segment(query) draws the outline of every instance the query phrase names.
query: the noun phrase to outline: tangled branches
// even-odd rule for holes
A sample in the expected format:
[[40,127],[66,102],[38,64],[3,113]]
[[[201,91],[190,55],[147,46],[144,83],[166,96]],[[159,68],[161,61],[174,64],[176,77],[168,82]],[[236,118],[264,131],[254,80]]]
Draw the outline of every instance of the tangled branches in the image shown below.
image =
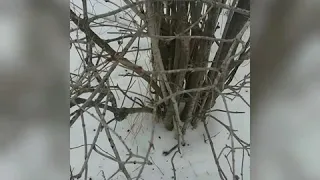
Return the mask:
[[[176,130],[176,135],[178,142],[175,148],[179,148],[170,161],[176,156],[177,152],[181,153],[180,145],[186,145],[184,137],[189,126],[197,127],[199,122],[203,123],[217,166],[219,167],[219,157],[216,153],[207,124],[208,116],[216,120],[230,132],[231,140],[231,145],[225,146],[231,149],[232,158],[231,169],[234,179],[237,175],[235,171],[235,141],[238,141],[247,152],[250,144],[244,142],[234,133],[230,113],[227,107],[226,98],[232,99],[239,97],[249,104],[240,94],[241,89],[247,86],[249,75],[236,84],[231,84],[241,64],[250,57],[250,43],[249,38],[244,37],[250,24],[248,17],[250,0],[236,0],[230,5],[225,1],[146,1],[132,2],[128,0],[123,0],[126,5],[121,6],[110,1],[104,2],[115,9],[106,13],[94,14],[94,7],[88,7],[90,1],[82,0],[81,4],[71,3],[70,13],[71,27],[71,47],[77,52],[81,62],[77,68],[78,73],[70,72],[70,99],[70,127],[73,127],[80,118],[84,137],[85,159],[79,172],[74,175],[71,171],[71,180],[83,177],[88,180],[88,164],[90,156],[94,152],[118,164],[118,168],[108,179],[114,178],[120,171],[128,179],[139,179],[146,164],[152,164],[149,158],[154,145],[153,141],[154,137],[155,122],[162,122],[167,130]],[[127,119],[128,115],[146,113],[151,115],[152,127],[151,136],[145,157],[134,153],[115,129],[110,126]],[[209,113],[218,97],[223,97],[229,121],[228,127]],[[93,137],[91,145],[88,141],[86,123],[85,113],[97,122],[98,127]],[[98,138],[103,130],[107,139],[113,155],[102,151],[97,144]],[[216,32],[219,27],[219,18],[228,11],[227,19],[223,26],[223,32],[220,38],[215,36]],[[118,84],[113,86],[112,78],[129,78],[125,88]],[[138,172],[134,178],[127,168],[128,164],[141,165]],[[119,151],[114,139],[124,146],[127,152],[124,159]],[[137,86],[137,81],[145,85],[144,90],[130,90],[133,86]],[[221,179],[228,178],[220,167],[219,174]],[[98,34],[102,30],[108,30],[108,35]],[[213,45],[217,47],[215,54],[211,53]],[[145,48],[141,47],[143,43],[152,45]],[[111,111],[113,118],[107,119]],[[120,73],[119,69],[125,70],[125,74]],[[143,61],[140,57],[146,57],[150,56]],[[103,2],[96,2],[102,6]],[[119,106],[119,99],[123,100]],[[140,160],[130,160],[136,158]]]

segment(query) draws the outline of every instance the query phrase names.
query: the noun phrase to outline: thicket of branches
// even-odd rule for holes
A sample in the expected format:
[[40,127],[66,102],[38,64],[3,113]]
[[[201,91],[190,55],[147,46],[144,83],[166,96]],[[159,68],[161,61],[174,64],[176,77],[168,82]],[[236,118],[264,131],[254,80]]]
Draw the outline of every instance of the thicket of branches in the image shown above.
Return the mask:
[[[245,43],[241,39],[244,33],[248,28],[249,24],[248,20],[249,12],[250,0],[241,0],[232,2],[237,6],[238,14],[230,11],[222,38],[215,38],[214,35],[218,25],[218,20],[223,8],[232,9],[236,9],[230,6],[225,5],[226,0],[222,1],[195,1],[169,1],[165,4],[162,2],[152,2],[146,3],[146,16],[141,17],[148,20],[148,33],[151,38],[152,56],[155,71],[174,70],[191,68],[203,68],[212,67],[207,70],[202,69],[198,71],[182,71],[170,74],[162,74],[157,77],[161,91],[155,94],[161,98],[171,97],[173,93],[210,86],[212,87],[206,91],[196,90],[192,92],[176,95],[172,98],[164,103],[166,108],[164,122],[168,130],[173,130],[174,122],[180,120],[185,123],[182,129],[182,133],[185,133],[186,128],[190,122],[192,126],[197,126],[198,120],[204,120],[206,112],[214,106],[215,100],[225,88],[229,85],[239,66],[244,59],[248,58],[249,51],[247,50],[249,42]],[[217,43],[219,47],[213,59],[209,59],[210,50],[213,43]],[[185,102],[183,110],[180,115],[175,111],[169,110],[177,110],[182,103],[179,102]],[[239,44],[243,46],[240,52],[236,53],[237,48]]]
[[[113,148],[114,157],[107,156],[118,163],[119,169],[114,175],[118,172],[123,172],[128,179],[139,179],[143,170],[143,167],[136,178],[132,178],[124,166],[133,157],[142,158],[142,164],[150,163],[148,159],[149,152],[145,158],[134,154],[127,147],[130,157],[125,160],[121,160],[113,141],[111,134],[118,134],[107,126],[112,121],[123,121],[129,114],[145,112],[153,114],[155,118],[160,119],[168,130],[177,130],[178,148],[184,143],[184,135],[189,126],[196,128],[199,122],[203,122],[207,135],[211,137],[205,122],[217,98],[221,95],[226,104],[226,98],[239,97],[243,99],[239,93],[242,88],[248,85],[250,76],[249,74],[236,84],[230,84],[241,64],[250,57],[250,39],[243,38],[250,24],[249,16],[250,6],[250,0],[234,0],[230,3],[225,0],[182,0],[178,1],[170,0],[158,0],[142,1],[122,0],[127,4],[121,7],[110,1],[105,2],[119,7],[103,14],[94,14],[88,11],[88,0],[82,0],[82,8],[71,2],[70,15],[71,25],[70,32],[75,38],[71,38],[70,47],[75,46],[82,60],[80,74],[71,73],[71,98],[70,107],[72,111],[70,115],[70,126],[74,125],[77,119],[81,119],[84,127],[83,112],[88,113],[100,122],[97,132],[97,138],[100,131],[104,129]],[[118,86],[110,86],[110,75],[119,65],[133,72],[125,75],[142,78],[149,85],[150,95],[146,96],[138,92],[129,92],[130,83],[127,89],[122,89]],[[149,71],[139,66],[136,59],[127,59],[126,54],[136,51],[150,51],[151,56],[150,60],[153,70]],[[118,37],[110,39],[103,38],[93,29],[97,27],[114,27],[118,29]],[[114,92],[120,92],[126,98],[135,103],[138,107],[126,107],[118,106]],[[243,141],[234,134],[231,122],[229,126],[223,125],[229,130],[231,135],[244,147],[248,148],[249,144]],[[150,37],[150,49],[139,49],[140,38]],[[223,13],[227,13],[226,25],[219,27],[218,19]],[[86,150],[86,160],[92,151],[102,154],[92,142],[91,148]],[[114,113],[114,118],[107,122],[104,117],[107,111]],[[113,16],[122,13],[122,23],[112,20]],[[73,178],[79,178],[86,169],[86,162],[78,175],[72,175]],[[221,37],[215,37],[216,30],[222,28],[223,32]],[[213,44],[218,47],[212,58],[211,53]],[[149,105],[145,104],[138,96],[149,99]],[[111,43],[121,45],[121,50],[111,47]],[[208,137],[216,160],[217,160],[211,139]],[[88,112],[89,108],[96,110],[96,115]],[[225,179],[224,172],[219,170],[221,179]],[[83,94],[89,94],[87,98],[82,97]],[[234,152],[233,157],[232,169],[234,167]],[[233,169],[233,178],[237,177]],[[150,143],[149,153],[152,147],[152,143]],[[222,93],[228,88],[228,93]],[[134,98],[129,94],[136,94]],[[230,150],[234,151],[234,144]],[[229,119],[231,114],[227,111]],[[138,48],[133,48],[138,44]],[[117,136],[121,142],[121,137]]]

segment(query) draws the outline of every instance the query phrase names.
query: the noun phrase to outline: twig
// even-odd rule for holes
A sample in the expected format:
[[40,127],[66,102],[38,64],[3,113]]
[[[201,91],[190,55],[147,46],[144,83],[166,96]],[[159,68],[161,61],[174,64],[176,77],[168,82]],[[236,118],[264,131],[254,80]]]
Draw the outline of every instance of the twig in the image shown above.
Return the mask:
[[95,108],[100,118],[100,122],[103,124],[105,132],[108,138],[110,145],[117,160],[118,165],[119,167],[119,171],[123,172],[127,179],[131,180],[132,179],[124,164],[121,160],[121,158],[116,146],[115,145],[114,141],[111,135],[110,130],[111,129],[106,122],[104,117],[97,106]]
[[[232,157],[232,169],[233,177],[234,179],[236,174],[235,170],[236,172],[235,163],[235,157],[234,142],[234,135],[232,122],[230,112],[229,114],[228,110],[229,112],[227,102],[225,97],[223,96],[225,95],[221,95],[222,98],[225,106],[225,108],[227,112],[228,119],[230,128],[231,129],[230,133],[231,137]],[[217,88],[216,90],[221,94]]]
[[[214,109],[209,111],[208,110],[208,114],[210,112],[226,112],[224,113],[228,112],[225,110],[218,109]],[[240,111],[228,111],[230,113],[235,114],[243,114],[246,112]]]
[[102,129],[102,124],[100,123],[97,131],[96,132],[95,136],[94,136],[92,144],[86,157],[84,164],[83,164],[81,169],[79,173],[73,176],[73,178],[74,178],[78,179],[81,178],[82,174],[86,168],[90,157],[95,145],[95,144],[97,141],[100,131],[101,127]]
[[139,180],[139,179],[141,176],[144,169],[146,163],[148,159],[151,152],[151,150],[154,146],[153,142],[154,142],[155,126],[156,110],[156,108],[154,108],[153,111],[153,118],[154,118],[152,122],[152,127],[151,138],[149,142],[149,147],[144,161],[146,162],[144,163],[143,163],[141,168],[138,174],[136,179]]
[[156,107],[157,106],[163,103],[176,96],[187,93],[194,92],[203,91],[213,89],[217,86],[215,85],[210,85],[212,86],[207,86],[199,88],[190,89],[181,91],[179,91],[168,96],[162,99],[155,103]]
[[249,107],[250,107],[250,104],[244,99],[242,95],[240,95],[240,93],[236,91],[233,87],[229,86],[228,85],[228,90],[229,88],[232,92],[236,93],[237,97],[240,97],[243,102]]
[[111,11],[112,12],[108,12],[103,14],[96,15],[89,19],[89,20],[87,21],[92,22],[96,20],[101,18],[105,18],[109,16],[112,16],[123,11],[139,4],[140,4],[144,3],[140,1],[136,2],[134,2],[130,4],[128,4],[119,8],[119,9]]
[[[87,141],[87,136],[85,123],[83,113],[81,113],[81,119],[83,132],[84,140],[84,146],[85,144],[84,149],[84,160],[88,159],[87,158],[88,149],[87,144],[88,144]],[[85,171],[85,180],[87,180],[88,176],[88,167],[86,164]]]
[[179,145],[180,144],[176,144],[176,145],[171,148],[171,149],[167,151],[163,151],[163,153],[161,153],[165,156],[167,156],[176,149]]
[[176,175],[176,171],[175,166],[173,161],[176,155],[179,151],[177,150],[173,155],[171,159],[171,163],[173,172],[173,179],[176,180],[177,179]]
[[211,137],[208,129],[207,124],[204,119],[202,120],[204,127],[205,131],[209,141],[211,149],[214,159],[215,162],[217,166],[219,175],[221,179],[221,180],[225,180],[227,179],[226,176],[223,171],[221,167],[217,156],[215,150],[214,144],[211,138],[209,137]]
[[[231,134],[230,130],[231,131],[235,131],[228,126],[215,117],[211,115],[207,115],[210,117],[214,119],[228,130],[230,133]],[[233,135],[240,144],[246,144],[244,145],[249,146],[250,144],[246,142],[241,139],[234,133],[233,134]]]
[[213,67],[199,67],[197,68],[178,69],[169,70],[159,71],[144,71],[144,73],[149,74],[157,75],[158,74],[165,74],[163,73],[168,74],[176,73],[185,72],[190,72],[205,71],[209,70],[212,71],[218,71],[218,69]]
[[155,165],[162,175],[164,175],[164,173],[160,168],[157,164],[156,166],[156,164],[153,160],[151,156],[150,158],[151,160],[154,165]]
[[231,173],[234,174],[233,177],[234,180],[235,178],[234,169],[232,168],[228,158],[227,155],[224,155],[225,158],[227,162]]
[[242,155],[241,168],[241,179],[243,180],[244,178],[243,177],[244,163],[244,150],[245,152],[244,148],[242,151]]
[[207,36],[182,36],[184,35],[176,36],[168,36],[152,35],[148,35],[143,33],[142,36],[143,37],[147,37],[159,39],[167,41],[172,41],[174,39],[184,39],[188,40],[193,39],[199,39],[211,41],[218,42],[232,42],[236,39],[227,39],[215,38]]

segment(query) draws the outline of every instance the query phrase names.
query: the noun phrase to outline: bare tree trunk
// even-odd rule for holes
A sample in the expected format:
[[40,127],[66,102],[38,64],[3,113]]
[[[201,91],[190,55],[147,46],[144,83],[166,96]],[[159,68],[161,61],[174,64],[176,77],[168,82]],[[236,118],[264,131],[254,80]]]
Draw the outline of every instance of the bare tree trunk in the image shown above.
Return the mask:
[[[214,34],[218,23],[218,19],[221,14],[222,10],[221,6],[200,2],[172,1],[165,5],[161,2],[152,2],[156,8],[146,10],[151,14],[157,18],[157,23],[160,25],[157,30],[161,36],[202,36],[214,38]],[[154,40],[153,43],[157,43],[160,53],[164,70],[174,70],[190,68],[205,68],[209,66],[209,57],[211,48],[214,41],[205,39],[181,38],[178,39],[174,38],[169,40],[163,39]],[[184,90],[188,90],[210,85],[216,84],[222,92],[226,79],[232,79],[232,74],[236,73],[237,65],[241,65],[240,60],[231,60],[231,67],[223,74],[212,71],[196,71],[192,72],[184,71],[164,75],[168,82],[159,81],[159,85],[164,95],[164,98],[170,94],[165,84],[168,83],[173,93]],[[181,132],[184,133],[190,123],[195,127],[198,121],[204,118],[204,114],[214,105],[214,101],[219,94],[212,92],[200,92],[195,91],[190,93],[176,96],[175,99],[182,110],[179,117],[184,124]],[[238,13],[234,13],[230,10],[228,21],[222,39],[231,39],[235,38],[249,18]],[[228,53],[232,55],[236,54],[236,48],[229,53],[232,43],[234,42],[226,43],[219,42],[219,47],[211,67],[215,67],[219,70],[223,65]],[[164,120],[165,127],[169,130],[173,130],[173,119],[175,112],[173,109],[173,101],[166,101],[166,112]],[[250,11],[250,0],[236,0],[232,6]],[[217,2],[226,4],[226,0],[218,0]],[[159,71],[159,68],[154,69]]]
[[[236,37],[236,36],[240,31],[248,20],[248,17],[246,17],[240,14],[236,13],[233,13],[235,14],[229,12],[230,20],[229,24],[226,25],[222,38],[231,39]],[[216,92],[214,91],[210,91],[212,92],[205,92],[201,101],[201,106],[197,108],[197,114],[203,114],[208,110],[214,106],[216,98],[220,95]],[[226,57],[229,51],[232,44],[232,43],[225,42],[221,42],[219,47],[214,58],[214,60],[211,66],[211,67],[215,67],[220,68]],[[221,77],[218,73],[213,71],[209,71],[208,74],[208,80],[204,83],[209,86],[213,82],[217,81],[217,87],[222,93],[224,87],[225,79]],[[239,8],[247,10],[250,10],[250,0],[239,0],[237,6]],[[191,124],[195,127],[197,123],[200,119],[195,118]],[[232,50],[232,54],[236,54],[236,48]],[[233,63],[236,60],[232,60]],[[203,115],[202,118],[204,118]],[[241,64],[240,62],[239,65]]]

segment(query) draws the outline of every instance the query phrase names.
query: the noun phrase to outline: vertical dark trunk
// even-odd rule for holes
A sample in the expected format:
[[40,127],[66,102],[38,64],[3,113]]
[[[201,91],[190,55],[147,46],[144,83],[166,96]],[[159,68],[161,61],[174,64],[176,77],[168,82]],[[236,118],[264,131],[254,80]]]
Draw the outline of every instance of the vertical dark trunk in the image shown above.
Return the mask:
[[[243,15],[238,13],[234,13],[230,22],[230,24],[225,33],[225,39],[231,39],[235,38],[249,18]],[[230,43],[223,43],[221,42],[219,47],[217,51],[212,64],[211,67],[215,67],[219,69],[224,61],[227,55],[232,44],[232,42]],[[217,92],[213,91],[208,93],[203,93],[203,98],[200,104],[203,104],[203,107],[198,108],[197,111],[199,114],[203,114],[206,111],[213,107],[216,99],[219,95]],[[212,84],[216,79],[218,82],[217,87],[222,93],[223,89],[222,88],[225,82],[223,82],[224,78],[222,78],[218,77],[218,73],[214,71],[209,71],[208,74],[208,79],[205,84],[208,85],[212,85]],[[239,0],[237,6],[239,8],[247,10],[250,10],[250,0]],[[192,126],[196,126],[197,122],[197,120],[196,120],[192,122]],[[236,48],[232,53],[234,56]]]

